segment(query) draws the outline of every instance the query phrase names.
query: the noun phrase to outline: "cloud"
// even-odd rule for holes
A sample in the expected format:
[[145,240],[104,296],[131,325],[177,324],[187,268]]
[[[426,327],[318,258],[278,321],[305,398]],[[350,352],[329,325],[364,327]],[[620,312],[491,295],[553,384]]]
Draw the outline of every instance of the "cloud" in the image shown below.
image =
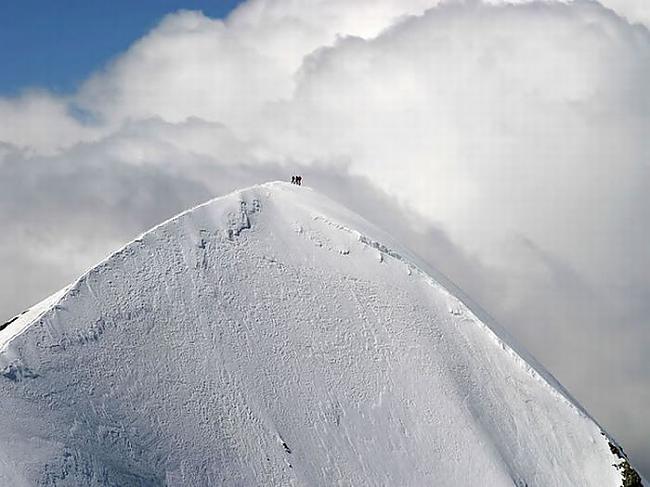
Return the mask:
[[36,91],[0,103],[0,133],[0,223],[11,237],[0,242],[0,264],[5,269],[0,310],[6,316],[62,285],[118,245],[161,220],[213,194],[301,171],[307,181],[402,237],[403,242],[453,279],[537,356],[624,445],[645,472],[650,473],[645,406],[650,398],[649,331],[650,263],[647,254],[650,141],[650,31],[641,23],[649,21],[647,2],[629,0],[546,2],[425,1],[293,2],[285,0],[249,0],[222,22],[188,10],[173,14],[81,86],[78,93],[65,99]]
[[85,85],[79,97],[84,106],[113,122],[131,118],[159,116],[168,121],[177,122],[194,115],[205,120],[225,122],[234,127],[248,127],[265,104],[290,96],[294,85],[292,75],[304,56],[318,47],[332,43],[338,34],[374,35],[389,24],[397,16],[421,11],[437,2],[433,0],[422,0],[371,2],[288,2],[282,1],[250,1],[239,7],[226,22],[210,19],[197,12],[183,11],[168,17],[154,30],[135,44],[130,50]]
[[605,0],[601,3],[607,7],[614,10],[618,14],[626,18],[632,23],[644,24],[646,26],[650,26],[650,4],[645,0]]
[[0,98],[0,118],[3,122],[0,126],[0,141],[18,146],[33,152],[45,154],[52,153],[65,148],[85,138],[92,138],[94,130],[85,126],[74,117],[71,106],[67,100],[55,96],[43,91],[30,91],[17,98]]

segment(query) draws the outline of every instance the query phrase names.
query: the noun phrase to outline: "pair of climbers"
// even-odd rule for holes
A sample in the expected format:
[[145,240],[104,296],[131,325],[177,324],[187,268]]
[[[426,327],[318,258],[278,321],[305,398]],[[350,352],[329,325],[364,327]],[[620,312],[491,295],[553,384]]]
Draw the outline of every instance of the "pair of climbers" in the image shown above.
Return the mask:
[[302,183],[302,176],[292,176],[291,181],[292,184],[301,185]]

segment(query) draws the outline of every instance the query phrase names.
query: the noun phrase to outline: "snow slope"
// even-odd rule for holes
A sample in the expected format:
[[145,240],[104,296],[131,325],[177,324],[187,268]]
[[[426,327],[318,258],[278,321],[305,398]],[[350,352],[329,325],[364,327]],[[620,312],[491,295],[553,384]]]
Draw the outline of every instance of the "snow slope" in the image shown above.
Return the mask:
[[505,336],[457,290],[386,235],[356,215],[305,187],[271,182],[215,199],[159,225],[105,260],[72,285],[10,322],[0,333],[0,485],[103,485],[193,485],[596,486],[622,486],[622,459],[612,452],[617,448],[575,401],[533,359],[515,351]]

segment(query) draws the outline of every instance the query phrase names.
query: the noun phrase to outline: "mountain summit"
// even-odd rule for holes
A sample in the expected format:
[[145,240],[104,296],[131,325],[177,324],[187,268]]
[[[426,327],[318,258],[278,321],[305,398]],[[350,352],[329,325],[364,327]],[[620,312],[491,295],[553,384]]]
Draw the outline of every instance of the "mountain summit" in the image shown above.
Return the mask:
[[307,188],[272,182],[212,200],[157,226],[109,257],[67,288],[5,324],[0,332],[0,484],[15,486],[51,485],[64,486],[316,485],[401,486],[601,486],[641,485],[621,450],[543,368],[510,344],[504,333],[441,276],[360,217]]

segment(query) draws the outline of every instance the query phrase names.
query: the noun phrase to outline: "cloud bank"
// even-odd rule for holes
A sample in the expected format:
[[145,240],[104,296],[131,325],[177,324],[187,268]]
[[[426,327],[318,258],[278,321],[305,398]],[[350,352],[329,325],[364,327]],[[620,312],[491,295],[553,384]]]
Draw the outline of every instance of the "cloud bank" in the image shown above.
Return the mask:
[[235,187],[302,172],[308,182],[404,237],[404,242],[452,278],[544,363],[627,449],[638,466],[650,477],[650,427],[644,415],[650,400],[650,365],[646,358],[650,340],[650,261],[647,248],[650,196],[650,11],[646,0],[492,2],[416,0],[330,1],[248,0],[223,21],[185,10],[171,15],[67,98],[40,91],[0,100],[0,217],[6,237],[0,243],[1,286],[0,315],[9,316],[73,279],[96,260],[150,226],[188,206]]

